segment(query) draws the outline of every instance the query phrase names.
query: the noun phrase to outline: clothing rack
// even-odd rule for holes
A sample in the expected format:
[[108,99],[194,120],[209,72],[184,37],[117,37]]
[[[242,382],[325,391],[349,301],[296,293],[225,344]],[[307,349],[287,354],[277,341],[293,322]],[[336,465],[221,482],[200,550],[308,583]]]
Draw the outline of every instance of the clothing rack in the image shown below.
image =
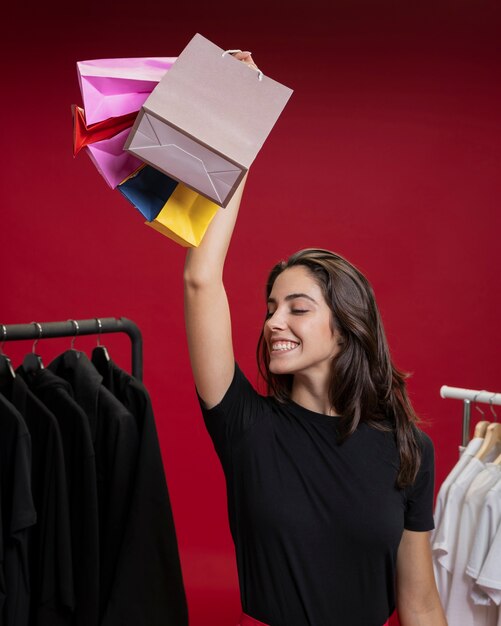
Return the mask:
[[5,341],[35,339],[39,340],[43,339],[61,337],[75,337],[85,335],[98,334],[96,335],[122,332],[127,334],[131,340],[132,348],[132,373],[134,377],[142,381],[143,371],[142,336],[138,327],[132,320],[123,317],[119,318],[97,318],[81,320],[69,320],[65,321],[22,324],[0,325],[0,346]]
[[501,405],[501,393],[482,390],[481,391],[452,387],[443,385],[440,390],[440,397],[445,398],[456,399],[463,400],[463,422],[462,445],[465,446],[468,444],[470,432],[471,403],[484,403]]

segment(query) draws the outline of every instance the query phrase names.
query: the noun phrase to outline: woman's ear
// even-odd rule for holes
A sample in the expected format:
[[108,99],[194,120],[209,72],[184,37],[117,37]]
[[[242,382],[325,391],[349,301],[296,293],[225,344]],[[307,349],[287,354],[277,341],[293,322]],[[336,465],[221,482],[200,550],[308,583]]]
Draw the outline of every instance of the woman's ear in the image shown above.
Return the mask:
[[331,323],[331,330],[332,334],[335,339],[338,346],[341,346],[345,344],[345,337],[338,327],[334,320],[332,320]]

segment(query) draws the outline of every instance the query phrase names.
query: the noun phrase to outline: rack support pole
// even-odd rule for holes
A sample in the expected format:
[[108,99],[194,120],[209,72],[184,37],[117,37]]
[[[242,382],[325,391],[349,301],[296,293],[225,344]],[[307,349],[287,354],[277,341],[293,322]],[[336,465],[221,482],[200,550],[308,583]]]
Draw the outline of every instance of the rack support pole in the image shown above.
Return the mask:
[[466,447],[469,441],[470,432],[471,410],[471,401],[468,399],[464,399],[463,404],[463,424],[462,441],[462,445]]

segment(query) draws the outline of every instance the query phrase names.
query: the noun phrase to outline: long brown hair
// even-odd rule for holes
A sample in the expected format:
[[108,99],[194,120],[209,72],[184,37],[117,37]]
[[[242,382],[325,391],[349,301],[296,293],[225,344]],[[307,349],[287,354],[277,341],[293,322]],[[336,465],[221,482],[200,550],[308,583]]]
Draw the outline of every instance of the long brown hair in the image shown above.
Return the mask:
[[[399,488],[404,488],[414,483],[421,460],[421,455],[416,424],[419,420],[408,397],[405,384],[408,374],[401,372],[393,365],[384,330],[371,285],[363,274],[344,258],[327,250],[311,248],[299,251],[286,260],[280,262],[272,268],[266,286],[266,301],[270,296],[275,280],[284,270],[298,265],[306,267],[322,290],[325,299],[332,312],[333,323],[342,336],[340,351],[332,363],[329,393],[330,403],[340,415],[339,430],[340,444],[354,433],[361,421],[379,429],[393,428],[400,457],[400,467],[396,483]],[[286,402],[291,395],[293,375],[276,375],[269,371],[269,355],[262,330],[257,347],[258,368],[268,387],[268,392],[281,402]]]

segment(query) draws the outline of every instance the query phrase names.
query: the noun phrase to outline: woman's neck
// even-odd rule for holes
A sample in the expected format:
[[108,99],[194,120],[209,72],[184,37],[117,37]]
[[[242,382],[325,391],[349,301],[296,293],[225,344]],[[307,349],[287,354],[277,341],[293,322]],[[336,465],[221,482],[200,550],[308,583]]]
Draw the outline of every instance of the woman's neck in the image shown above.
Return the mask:
[[295,375],[293,381],[291,396],[291,400],[297,404],[309,410],[327,415],[337,415],[335,408],[331,406],[328,390],[328,386],[326,381],[314,380]]

